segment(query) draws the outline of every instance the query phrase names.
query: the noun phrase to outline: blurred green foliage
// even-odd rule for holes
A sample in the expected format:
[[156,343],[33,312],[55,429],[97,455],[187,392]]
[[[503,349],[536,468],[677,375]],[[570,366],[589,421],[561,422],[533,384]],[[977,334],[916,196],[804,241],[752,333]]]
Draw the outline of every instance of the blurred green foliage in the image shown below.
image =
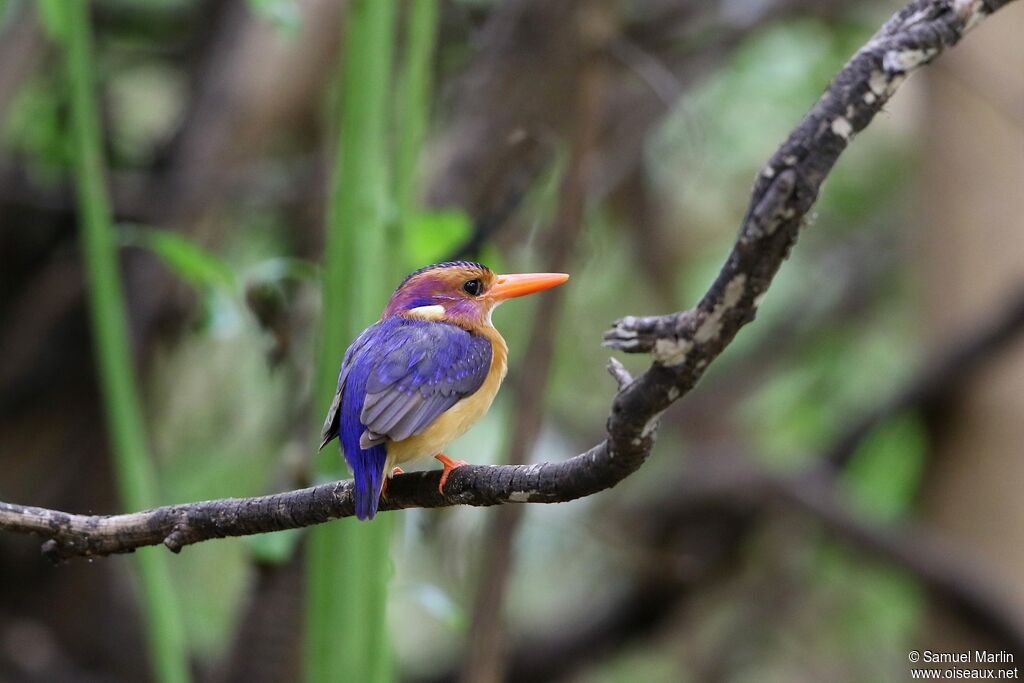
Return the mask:
[[[44,2],[41,8],[50,36],[61,45],[66,70],[64,83],[70,104],[70,132],[68,136],[73,152],[75,188],[78,201],[79,229],[84,263],[94,350],[119,496],[126,510],[141,510],[158,504],[157,474],[150,453],[146,427],[134,371],[123,286],[120,277],[110,202],[107,194],[98,103],[92,51],[92,37],[87,4],[78,2],[61,5]],[[182,683],[191,679],[180,607],[170,580],[168,558],[159,547],[140,549],[135,560],[146,630],[145,639],[152,659],[153,676],[163,683]]]
[[466,240],[472,233],[472,226],[468,217],[464,212],[456,210],[448,210],[428,213],[421,212],[412,214],[408,219],[406,234],[406,249],[413,264],[410,271],[420,267],[414,264],[427,264],[442,261]]
[[197,289],[217,288],[236,289],[238,284],[235,273],[224,261],[191,239],[179,233],[171,231],[124,224],[120,226],[121,241],[123,246],[134,246],[148,249],[156,255],[179,277]]
[[[345,23],[340,106],[336,108],[336,150],[327,212],[320,344],[315,394],[318,416],[326,413],[337,384],[337,370],[348,344],[379,315],[390,291],[388,286],[401,266],[401,232],[389,242],[398,246],[393,252],[387,239],[387,214],[393,192],[386,123],[390,118],[390,91],[397,6],[390,0],[352,0]],[[308,543],[305,636],[305,680],[325,683],[342,678],[370,683],[384,683],[392,678],[393,657],[386,618],[387,589],[392,573],[390,550],[395,515],[383,515],[368,524],[352,518],[310,530]],[[316,457],[317,475],[334,478],[346,475],[336,445]]]
[[861,444],[844,476],[844,484],[852,500],[864,515],[881,522],[896,521],[909,515],[923,475],[927,444],[925,428],[916,416],[903,416],[881,426]]
[[71,163],[71,152],[65,132],[61,110],[62,100],[59,85],[51,78],[42,77],[31,81],[18,91],[4,121],[3,138],[4,147],[17,154],[21,154],[31,161],[31,169],[43,183],[55,183]]
[[298,6],[291,0],[247,0],[249,7],[258,15],[266,20],[282,34],[291,40],[298,39],[302,29],[302,18]]
[[[343,316],[314,376],[308,361],[315,353],[311,334],[298,338],[289,363],[272,370],[267,363],[268,334],[245,304],[246,289],[258,284],[289,308],[304,312],[321,274],[310,262],[293,258],[289,219],[278,207],[235,206],[218,218],[233,228],[210,246],[177,233],[140,226],[121,226],[120,245],[147,250],[199,295],[197,322],[174,348],[160,349],[147,378],[145,395],[164,502],[259,494],[288,483],[282,460],[308,461],[312,430],[295,428],[310,394],[318,415],[345,345],[373,316],[404,270],[444,258],[472,233],[470,217],[456,211],[424,211],[417,207],[419,148],[437,113],[432,71],[402,60],[402,95],[340,91],[344,100],[365,96],[377,101],[380,131],[344,130],[345,104],[331,116],[341,137],[379,136],[396,163],[372,166],[365,202],[347,210],[364,230],[383,223],[402,246],[397,254],[368,256],[362,266],[339,266],[324,316]],[[660,199],[666,203],[683,263],[675,283],[657,286],[640,276],[616,215],[597,206],[589,215],[558,333],[547,420],[537,446],[545,461],[568,457],[600,439],[613,385],[602,369],[609,353],[597,343],[606,324],[619,315],[660,313],[666,299],[688,307],[713,279],[745,209],[751,181],[770,152],[820,94],[827,80],[867,36],[872,21],[831,24],[810,20],[775,23],[744,43],[733,57],[687,93],[648,144],[646,162]],[[778,371],[752,388],[737,410],[735,425],[764,464],[784,471],[809,462],[843,425],[912,371],[922,355],[915,346],[916,314],[902,278],[880,283],[879,301],[861,320],[830,320],[801,343],[799,353],[780,354]],[[396,538],[366,552],[363,579],[343,578],[338,555],[322,557],[316,593],[327,609],[310,629],[322,635],[323,680],[340,666],[334,658],[355,618],[350,598],[357,593],[381,596],[390,576],[389,630],[402,670],[416,671],[456,651],[467,626],[468,559],[483,540],[477,510],[450,509],[438,514],[409,510]],[[798,642],[812,639],[867,681],[885,679],[889,660],[867,661],[850,653],[893,652],[908,638],[920,615],[922,596],[913,583],[818,534],[793,552],[793,571],[809,590],[798,617],[772,628],[772,647],[746,653],[733,680],[791,680],[798,674]],[[767,335],[797,302],[838,297],[821,257],[855,232],[875,237],[898,223],[904,179],[917,163],[906,131],[887,130],[883,119],[849,150],[830,179],[802,245],[780,275],[753,325],[744,330],[705,380],[708,385],[746,355],[775,341]],[[610,595],[639,561],[632,547],[609,538],[603,521],[593,521],[608,501],[597,497],[565,506],[529,506],[509,602],[514,627],[525,632],[573,619],[565,605],[584,605],[597,591]],[[251,575],[251,558],[282,561],[291,555],[298,533],[198,545],[172,561],[191,651],[209,663],[230,644]],[[141,164],[173,128],[184,84],[179,73],[149,65],[127,67],[115,57],[100,55],[103,81],[111,101],[109,141],[117,163]],[[885,425],[860,447],[842,486],[858,509],[883,523],[905,519],[919,487],[925,446],[921,424],[910,416]],[[3,123],[3,150],[26,158],[42,183],[56,183],[74,157],[66,125],[67,96],[57,78],[42,76],[23,86]],[[557,168],[533,189],[516,225],[527,233],[500,254],[490,246],[481,259],[497,270],[528,270],[540,263],[532,236],[550,222],[555,202]],[[661,643],[646,651],[627,652],[588,681],[700,680],[679,653]],[[615,491],[627,499],[651,490],[685,462],[693,445],[667,428],[659,437],[658,456]],[[500,395],[491,414],[452,448],[451,455],[482,464],[499,453],[508,405]],[[278,0],[249,0],[249,6],[290,40],[302,40],[294,4]],[[525,346],[529,301],[494,313],[515,357]],[[64,36],[68,26],[61,0],[38,4],[50,36]],[[743,612],[716,605],[700,642],[715,646],[715,636]],[[470,52],[466,46],[439,54],[434,68],[450,72]],[[367,285],[358,304],[341,292],[354,269]],[[434,33],[418,25],[404,28],[429,56]],[[324,456],[326,475],[343,476],[342,462],[335,449]],[[335,185],[331,223],[339,219],[342,185]],[[626,357],[629,367],[642,371],[647,359]],[[353,524],[324,527],[340,535]]]

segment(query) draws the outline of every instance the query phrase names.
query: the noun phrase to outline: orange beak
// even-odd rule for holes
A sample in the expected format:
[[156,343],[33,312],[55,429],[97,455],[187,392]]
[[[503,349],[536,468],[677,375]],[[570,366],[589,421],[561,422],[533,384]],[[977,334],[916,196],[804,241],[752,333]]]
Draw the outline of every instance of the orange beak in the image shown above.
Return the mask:
[[561,273],[529,273],[527,274],[510,274],[498,275],[496,282],[492,287],[489,293],[490,297],[499,301],[531,294],[557,286],[568,280],[569,275]]

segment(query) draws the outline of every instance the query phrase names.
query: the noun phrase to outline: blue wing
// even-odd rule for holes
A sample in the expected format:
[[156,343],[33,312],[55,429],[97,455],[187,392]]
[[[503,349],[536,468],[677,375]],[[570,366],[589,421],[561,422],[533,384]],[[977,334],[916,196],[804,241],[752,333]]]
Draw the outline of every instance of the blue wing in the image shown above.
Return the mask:
[[372,517],[376,510],[386,457],[386,442],[403,440],[420,433],[455,403],[478,390],[488,375],[491,358],[491,346],[489,340],[447,323],[412,320],[396,317],[382,321],[367,329],[349,349],[342,364],[337,392],[322,433],[324,444],[339,435],[345,456],[355,475],[357,516],[363,518]]
[[360,420],[367,430],[361,435],[360,446],[366,448],[387,440],[400,441],[420,433],[442,414],[460,400],[476,392],[486,379],[490,366],[492,350],[489,340],[451,324],[436,322],[402,320],[389,337],[386,349],[374,363],[367,380]]
[[330,441],[339,436],[339,422],[341,401],[347,378],[352,368],[352,360],[366,347],[372,344],[372,340],[379,333],[378,329],[380,322],[366,329],[347,349],[340,368],[337,388],[323,425],[321,433],[321,442],[320,447],[321,451]]

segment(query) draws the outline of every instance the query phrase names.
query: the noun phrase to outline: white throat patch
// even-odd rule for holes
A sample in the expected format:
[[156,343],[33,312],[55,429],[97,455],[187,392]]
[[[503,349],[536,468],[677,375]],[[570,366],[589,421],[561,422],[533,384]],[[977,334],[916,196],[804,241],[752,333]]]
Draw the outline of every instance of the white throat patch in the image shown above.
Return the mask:
[[493,327],[492,316],[495,309],[505,301],[503,300],[496,300],[487,311],[486,324],[491,327]]

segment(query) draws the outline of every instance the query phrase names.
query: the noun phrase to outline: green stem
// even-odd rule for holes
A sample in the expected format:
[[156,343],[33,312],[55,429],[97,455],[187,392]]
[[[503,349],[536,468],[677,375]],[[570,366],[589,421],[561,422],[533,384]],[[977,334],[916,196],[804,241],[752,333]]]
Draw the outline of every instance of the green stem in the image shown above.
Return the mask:
[[415,203],[418,190],[417,164],[426,131],[430,113],[430,94],[433,56],[437,31],[438,9],[437,0],[412,0],[407,10],[405,58],[402,66],[397,120],[398,136],[396,155],[395,193],[398,212],[396,243],[404,257],[396,264],[401,272],[395,273],[399,277],[420,265],[408,251],[404,238],[416,209]]
[[[387,197],[386,130],[395,10],[393,0],[352,0],[348,10],[338,143],[326,224],[322,327],[318,371],[317,399],[325,413],[335,388],[338,367],[347,345],[367,325],[375,321],[391,289],[390,270],[383,265],[398,256],[385,249],[385,210]],[[309,534],[306,652],[306,680],[312,683],[343,680],[375,682],[390,680],[391,658],[386,625],[386,591],[390,574],[389,545],[394,515],[384,515],[368,523],[352,519],[318,527]],[[316,462],[321,476],[337,478],[345,475],[342,460],[336,448],[325,449]]]
[[[98,109],[94,89],[95,81],[87,3],[82,0],[74,0],[63,6],[66,12],[65,59],[66,75],[71,91],[71,116],[76,182],[83,253],[89,295],[93,340],[108,429],[112,444],[121,503],[128,509],[145,509],[158,505],[155,471],[148,454],[147,442],[134,375],[110,208],[105,185]],[[156,678],[166,683],[189,681],[188,662],[182,622],[172,589],[170,575],[165,556],[159,548],[140,551],[137,556],[148,642]]]

